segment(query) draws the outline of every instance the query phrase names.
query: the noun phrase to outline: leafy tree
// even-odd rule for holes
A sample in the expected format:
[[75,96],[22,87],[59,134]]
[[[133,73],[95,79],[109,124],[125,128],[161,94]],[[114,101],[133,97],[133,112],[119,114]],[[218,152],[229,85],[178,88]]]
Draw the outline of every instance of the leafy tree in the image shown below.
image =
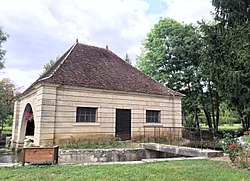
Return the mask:
[[52,59],[47,63],[44,65],[43,69],[43,73],[50,69],[55,63],[57,61],[60,59],[60,58],[59,54],[56,58],[56,60],[52,60]]
[[[213,125],[216,129],[218,126],[218,111],[216,111],[215,106],[219,111],[219,98],[215,99],[214,97],[217,93],[211,82],[204,76],[200,68],[200,63],[201,53],[204,47],[200,34],[196,26],[190,25],[182,24],[172,19],[161,19],[158,24],[155,25],[143,43],[143,47],[141,55],[138,56],[136,66],[142,71],[160,82],[177,91],[178,91],[187,95],[183,100],[183,114],[184,122],[191,122],[194,126],[199,126],[198,121],[198,114],[202,109],[205,113],[207,122],[210,128]],[[192,120],[188,119],[192,113]],[[214,100],[218,100],[215,105]]]
[[0,69],[4,68],[4,60],[5,50],[2,49],[2,44],[6,42],[7,40],[8,35],[3,32],[1,26],[0,28]]
[[131,64],[131,61],[127,53],[126,54],[124,59],[127,63]]
[[14,99],[17,94],[19,94],[18,88],[16,88],[15,84],[10,81],[12,80],[5,78],[0,81],[0,121],[2,129],[3,129],[4,124],[6,119],[7,119],[9,115],[13,115],[14,107]]
[[204,33],[204,41],[206,44],[206,48],[202,55],[204,55],[202,63],[203,69],[206,74],[213,82],[220,94],[228,104],[238,112],[240,118],[244,129],[249,129],[250,123],[250,50],[250,0],[213,0],[212,3],[215,8],[214,19],[214,24],[207,24],[204,22],[201,23],[201,28]]

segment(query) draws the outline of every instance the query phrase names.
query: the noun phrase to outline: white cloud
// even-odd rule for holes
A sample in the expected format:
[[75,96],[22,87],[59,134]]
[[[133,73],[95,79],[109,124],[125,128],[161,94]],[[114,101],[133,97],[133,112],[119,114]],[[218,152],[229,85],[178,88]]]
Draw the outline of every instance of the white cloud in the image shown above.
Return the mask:
[[89,44],[102,47],[109,44],[109,49],[123,58],[127,52],[132,61],[140,52],[140,46],[143,39],[160,17],[171,17],[183,21],[192,22],[196,19],[201,19],[202,16],[208,16],[210,9],[209,5],[209,0],[170,0],[164,0],[169,6],[165,13],[161,12],[155,13],[149,13],[150,6],[154,5],[154,2],[147,0],[93,0],[89,1],[85,0],[53,0],[27,0],[23,1],[15,0],[9,0],[7,1],[1,0],[0,13],[0,24],[10,36],[4,48],[7,50],[5,67],[6,65],[5,74],[0,75],[0,77],[8,77],[13,80],[20,86],[28,87],[38,76],[42,69],[44,64],[58,55],[62,55],[74,42],[77,37],[80,43]]
[[[18,88],[20,88],[20,91],[23,91],[35,81],[39,76],[40,73],[41,75],[41,70],[32,70],[26,71],[28,70],[22,70],[14,68],[10,68],[3,70],[0,75],[0,77],[10,77],[11,79]],[[3,74],[5,75],[2,75]]]
[[212,10],[213,12],[213,6],[212,8],[211,0],[163,0],[167,3],[168,7],[168,8],[165,13],[165,16],[168,17],[175,19],[175,20],[187,23],[195,23],[200,20],[203,19],[210,19],[212,18],[211,13]]

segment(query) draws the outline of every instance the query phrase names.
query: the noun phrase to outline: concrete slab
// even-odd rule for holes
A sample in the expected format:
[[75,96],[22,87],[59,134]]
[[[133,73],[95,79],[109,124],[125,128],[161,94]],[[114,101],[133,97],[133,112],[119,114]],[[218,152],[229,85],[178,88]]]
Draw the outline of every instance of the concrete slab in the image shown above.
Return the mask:
[[177,158],[163,158],[147,159],[143,159],[140,161],[134,161],[118,162],[106,162],[90,163],[74,164],[64,163],[58,164],[61,165],[70,165],[74,166],[87,165],[103,165],[120,164],[138,164],[154,162],[167,161],[171,161],[186,160],[203,159],[208,159],[204,157],[188,157],[190,158],[184,157],[179,157]]
[[17,163],[0,163],[0,168],[7,167],[12,167],[21,166],[21,164]]
[[176,158],[163,158],[149,159],[142,159],[142,162],[154,162],[167,161],[171,161],[186,160],[191,160],[204,159],[208,159],[205,157],[178,157]]
[[178,146],[161,144],[153,143],[146,143],[142,145],[145,149],[157,151],[161,152],[165,152],[178,155],[194,157],[215,157],[220,155],[223,153],[220,151],[208,149],[203,149],[188,147]]

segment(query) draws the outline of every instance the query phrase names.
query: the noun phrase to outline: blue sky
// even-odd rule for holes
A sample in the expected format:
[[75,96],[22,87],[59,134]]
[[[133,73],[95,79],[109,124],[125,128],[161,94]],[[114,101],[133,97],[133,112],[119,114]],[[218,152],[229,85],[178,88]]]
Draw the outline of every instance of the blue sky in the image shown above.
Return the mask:
[[140,50],[141,42],[153,26],[158,22],[160,18],[172,18],[184,23],[194,23],[198,20],[205,19],[211,19],[210,11],[213,11],[210,0],[104,0],[53,0],[55,1],[47,0],[0,0],[0,25],[5,32],[9,34],[9,38],[3,47],[7,52],[5,58],[5,69],[0,71],[0,78],[9,78],[23,90],[29,86],[41,74],[44,64],[62,54],[70,48],[78,37],[80,43],[88,44],[100,47],[104,47],[108,45],[110,50],[124,59],[126,52],[135,64],[136,55],[140,55]]

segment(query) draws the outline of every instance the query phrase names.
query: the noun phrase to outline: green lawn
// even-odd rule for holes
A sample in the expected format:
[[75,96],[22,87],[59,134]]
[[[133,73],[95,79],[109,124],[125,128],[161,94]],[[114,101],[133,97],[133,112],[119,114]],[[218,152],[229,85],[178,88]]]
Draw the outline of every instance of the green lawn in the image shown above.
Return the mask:
[[12,126],[4,126],[4,127],[2,131],[3,134],[11,134],[12,132]]
[[[227,124],[223,124],[225,125],[220,125],[219,127],[219,131],[225,131],[234,130],[238,130],[243,129],[242,126],[242,124],[235,124],[231,125]],[[209,127],[203,124],[199,125],[202,127],[200,128],[207,128]]]
[[25,180],[23,181],[32,180],[51,180],[49,181],[58,180],[110,180],[157,180],[178,181],[176,180],[187,181],[197,181],[201,180],[212,181],[242,181],[240,180],[249,181],[250,179],[250,171],[243,171],[228,167],[227,163],[225,162],[206,160],[184,160],[182,161],[171,161],[139,164],[117,165],[100,165],[78,166],[29,166],[14,168],[2,168],[0,171],[0,180]]
[[238,130],[243,129],[242,126],[242,124],[235,124],[231,125],[225,124],[220,126],[219,127],[220,132],[221,131],[234,130]]
[[6,131],[7,131],[11,132],[12,130],[12,126],[4,126],[3,130]]

